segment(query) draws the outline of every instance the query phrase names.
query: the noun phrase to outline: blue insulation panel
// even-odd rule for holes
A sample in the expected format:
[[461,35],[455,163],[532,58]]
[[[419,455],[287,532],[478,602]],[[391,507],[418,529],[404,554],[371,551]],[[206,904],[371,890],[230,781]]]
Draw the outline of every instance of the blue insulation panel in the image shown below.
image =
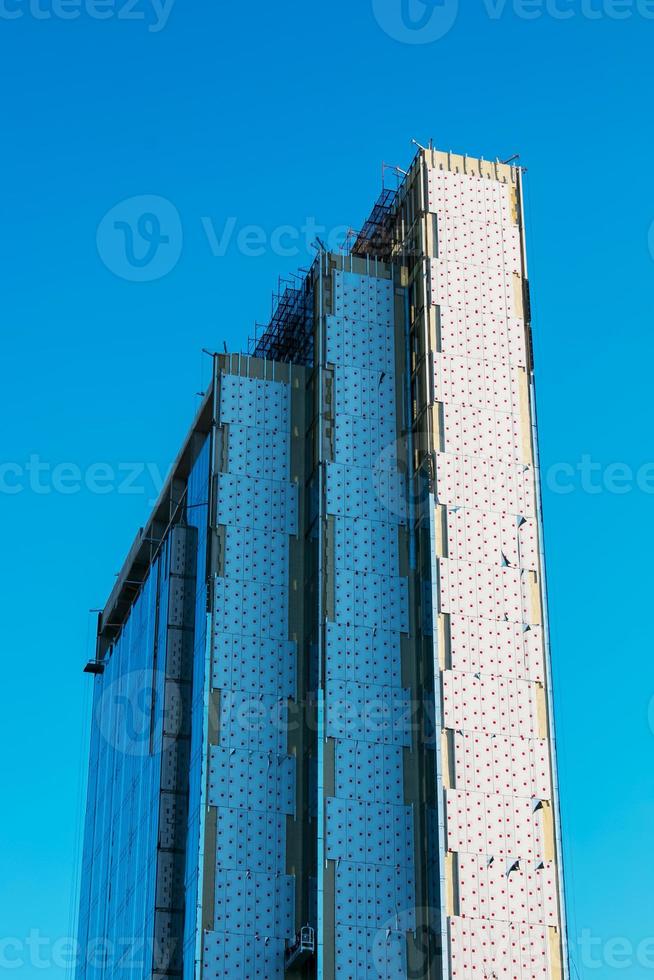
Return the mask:
[[398,419],[395,366],[394,288],[391,280],[334,272],[334,315],[326,318],[327,361],[334,365],[335,409],[335,454],[326,471],[327,513],[334,518],[335,617],[325,630],[326,735],[335,739],[335,797],[326,799],[326,858],[335,862],[336,980],[388,980],[406,977],[406,932],[415,922],[414,823],[412,808],[404,804],[403,749],[411,744],[411,709],[409,693],[401,684],[401,635],[408,632],[408,582],[400,576],[399,531],[407,522],[407,489],[397,459]]
[[219,692],[218,744],[210,747],[208,804],[217,808],[214,929],[204,935],[204,977],[283,980],[285,940],[294,938],[294,879],[286,873],[286,822],[295,812],[295,758],[287,754],[287,703],[296,693],[296,644],[289,640],[289,536],[297,533],[297,486],[290,481],[290,385],[224,374],[221,379],[220,422],[227,427],[227,469],[218,478],[218,525],[225,525],[223,573],[215,582],[212,651],[212,687]]

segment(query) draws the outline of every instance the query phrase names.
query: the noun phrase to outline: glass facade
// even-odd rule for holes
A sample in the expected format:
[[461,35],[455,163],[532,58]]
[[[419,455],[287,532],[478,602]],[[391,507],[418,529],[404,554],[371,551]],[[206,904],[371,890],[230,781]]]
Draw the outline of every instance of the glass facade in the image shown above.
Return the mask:
[[165,648],[169,586],[169,547],[166,543],[152,567],[101,676],[95,679],[90,767],[78,937],[82,952],[78,976],[93,980],[119,974],[133,978],[151,975],[153,964],[163,726],[165,673],[157,665],[157,651]]
[[209,504],[212,439],[205,436],[188,480],[186,519],[188,525],[197,529],[197,574],[195,582],[194,617],[190,671],[192,681],[190,699],[190,758],[188,792],[188,832],[186,841],[185,892],[185,911],[183,937],[183,968],[184,980],[195,978],[197,960],[199,955],[198,934],[201,922],[201,900],[202,874],[201,853],[203,810],[205,803],[204,782],[206,778],[206,749],[208,706],[207,686],[210,666],[207,662],[207,650],[209,629],[206,572],[209,554]]
[[[187,925],[191,954],[196,935],[200,795],[202,766],[203,675],[207,614],[205,567],[207,544],[209,441],[205,440],[191,474],[179,521],[162,540],[118,636],[102,661],[104,670],[95,677],[90,767],[78,934],[82,953],[78,969],[79,978],[159,976],[180,973]],[[191,700],[192,689],[200,692],[199,698]],[[190,747],[192,733],[197,744]]]

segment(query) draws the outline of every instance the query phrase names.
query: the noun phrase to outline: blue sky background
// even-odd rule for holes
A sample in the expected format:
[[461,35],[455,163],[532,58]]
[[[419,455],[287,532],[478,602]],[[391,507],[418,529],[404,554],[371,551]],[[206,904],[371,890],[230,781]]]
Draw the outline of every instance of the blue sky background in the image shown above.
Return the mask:
[[[4,0],[0,14],[2,189],[0,204],[3,328],[0,393],[3,403],[2,535],[3,665],[0,716],[0,755],[4,801],[0,811],[0,937],[20,940],[24,967],[7,972],[18,978],[65,975],[52,960],[52,942],[71,933],[71,897],[77,870],[91,680],[80,671],[93,649],[94,622],[87,610],[102,605],[157,488],[157,480],[142,473],[127,494],[125,463],[166,471],[190,422],[210,367],[202,346],[243,348],[255,320],[265,320],[277,276],[311,260],[302,243],[297,256],[281,255],[268,243],[257,258],[238,245],[235,234],[254,223],[268,236],[281,225],[359,226],[379,189],[382,160],[405,167],[412,155],[411,137],[487,159],[521,153],[527,173],[529,237],[543,468],[572,492],[545,491],[553,652],[571,937],[591,934],[598,942],[573,950],[579,977],[647,978],[654,969],[654,943],[635,949],[653,936],[654,723],[651,621],[654,480],[637,470],[653,460],[651,402],[654,261],[647,241],[654,215],[652,112],[654,5],[602,0],[564,3],[525,7],[470,0],[458,14],[451,3],[437,4],[421,33],[403,22],[401,0],[333,0],[327,5],[300,3],[203,4],[177,0],[160,31],[148,0],[133,8],[144,20],[117,18],[124,0],[102,21],[83,7],[76,19],[45,18],[49,0]],[[181,216],[167,247],[176,265],[153,283],[128,281],[102,263],[95,240],[103,216],[120,202],[138,195],[163,196]],[[73,491],[98,462],[115,468],[108,492]],[[219,238],[230,217],[237,227],[222,256],[213,255],[205,229],[212,224]],[[129,273],[109,234],[100,231],[100,248],[109,265]],[[25,945],[34,929],[49,943],[40,948],[44,969]],[[616,491],[614,462],[631,468],[625,476]],[[33,455],[45,470],[31,476],[25,468]],[[584,459],[600,469],[585,475],[575,469]]]

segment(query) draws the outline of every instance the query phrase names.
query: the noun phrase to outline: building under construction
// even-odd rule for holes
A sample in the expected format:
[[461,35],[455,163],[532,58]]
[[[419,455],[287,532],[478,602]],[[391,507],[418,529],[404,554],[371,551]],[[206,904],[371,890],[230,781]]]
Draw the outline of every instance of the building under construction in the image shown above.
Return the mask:
[[140,961],[81,962],[78,980],[129,978],[387,980],[396,978],[530,980],[567,978],[561,856],[539,491],[529,296],[520,167],[421,148],[396,191],[386,189],[343,255],[319,251],[309,271],[281,286],[273,316],[246,354],[214,355],[212,382],[149,522],[139,533],[99,620],[96,658],[87,667],[95,687],[79,932],[82,948],[100,938],[115,949],[123,936],[139,944]]

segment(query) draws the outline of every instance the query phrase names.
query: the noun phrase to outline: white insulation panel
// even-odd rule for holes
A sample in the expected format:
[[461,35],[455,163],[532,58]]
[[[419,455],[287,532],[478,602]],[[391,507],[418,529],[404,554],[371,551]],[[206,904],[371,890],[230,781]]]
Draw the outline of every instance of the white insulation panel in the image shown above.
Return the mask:
[[455,756],[455,785],[457,789],[543,800],[551,799],[551,786],[548,742],[544,739],[512,735],[501,735],[478,732],[471,733],[458,730],[453,733]]
[[440,441],[437,447],[435,483],[442,543],[438,561],[438,610],[445,624],[446,652],[442,673],[443,717],[451,756],[446,808],[447,849],[453,854],[456,883],[455,912],[449,925],[452,978],[493,977],[535,980],[551,976],[551,936],[559,928],[558,871],[552,859],[552,778],[548,723],[544,637],[540,593],[540,556],[524,300],[522,247],[515,185],[473,174],[434,168],[428,171],[428,207],[433,217],[434,251],[425,274],[438,339],[433,357],[433,390],[438,409]]
[[543,926],[556,926],[558,919],[556,891],[556,869],[552,861],[535,861],[492,859],[474,854],[458,854],[457,876],[460,910],[463,917],[474,919],[489,919],[504,922],[517,922]]
[[511,980],[544,980],[550,976],[547,934],[547,927],[513,922],[474,920],[453,917],[450,922],[452,977],[456,980],[468,980],[473,977],[486,978],[496,977]]

